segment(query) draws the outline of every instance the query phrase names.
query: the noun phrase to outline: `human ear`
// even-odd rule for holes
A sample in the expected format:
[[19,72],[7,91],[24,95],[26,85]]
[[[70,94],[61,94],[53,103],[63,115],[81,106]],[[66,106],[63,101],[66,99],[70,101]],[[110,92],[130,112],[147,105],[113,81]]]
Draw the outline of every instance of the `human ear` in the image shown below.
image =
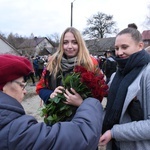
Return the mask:
[[144,47],[144,43],[143,42],[139,42],[139,50],[142,50]]

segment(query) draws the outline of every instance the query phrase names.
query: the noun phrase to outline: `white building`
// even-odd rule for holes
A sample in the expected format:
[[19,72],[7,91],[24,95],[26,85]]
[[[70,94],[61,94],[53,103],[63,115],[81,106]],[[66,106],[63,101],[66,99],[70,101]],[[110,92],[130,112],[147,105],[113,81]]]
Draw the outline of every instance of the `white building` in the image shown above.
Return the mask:
[[0,54],[14,54],[18,55],[18,53],[16,49],[10,44],[9,44],[7,40],[5,40],[1,35],[0,38]]

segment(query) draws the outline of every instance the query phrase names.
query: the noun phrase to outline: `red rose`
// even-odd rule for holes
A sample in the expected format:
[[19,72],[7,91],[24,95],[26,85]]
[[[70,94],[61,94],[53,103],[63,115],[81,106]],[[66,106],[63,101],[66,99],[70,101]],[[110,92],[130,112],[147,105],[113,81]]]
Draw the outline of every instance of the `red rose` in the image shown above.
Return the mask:
[[84,72],[86,73],[82,73],[81,76],[81,81],[85,83],[91,82],[94,76],[95,75],[91,72]]
[[78,73],[82,73],[81,74],[85,72],[87,72],[87,71],[84,67],[80,66],[76,66],[75,65],[74,72]]

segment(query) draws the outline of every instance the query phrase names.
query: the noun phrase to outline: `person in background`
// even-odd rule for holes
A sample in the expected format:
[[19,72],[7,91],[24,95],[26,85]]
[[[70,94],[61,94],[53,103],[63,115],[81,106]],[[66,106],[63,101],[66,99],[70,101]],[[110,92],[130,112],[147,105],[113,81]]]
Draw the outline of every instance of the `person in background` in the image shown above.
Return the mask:
[[149,46],[144,49],[150,54],[150,46]]
[[105,55],[103,56],[99,55],[97,59],[99,64],[99,67],[102,71],[102,67],[106,59]]
[[25,88],[26,84],[23,79],[23,76],[28,75],[32,70],[32,66],[29,60],[24,57],[12,55],[5,54],[0,56],[0,65],[1,63],[0,72],[0,79],[1,77],[0,84],[0,139],[1,143],[0,145],[0,149],[4,150],[5,149],[14,150],[29,149],[36,150],[40,149],[45,150],[68,150],[66,149],[73,150],[87,150],[96,149],[101,131],[103,110],[101,105],[97,99],[92,98],[88,98],[84,100],[77,110],[75,115],[73,119],[69,122],[61,122],[57,123],[52,126],[48,126],[42,122],[38,123],[36,119],[32,116],[26,115],[21,103],[26,93],[27,92]]
[[[57,51],[51,56],[51,60],[48,63],[47,67],[43,72],[42,76],[40,80],[37,84],[36,87],[36,91],[44,102],[46,105],[48,102],[49,98],[54,98],[58,93],[62,93],[62,90],[65,90],[62,84],[61,74],[64,76],[73,71],[74,67],[77,65],[85,67],[86,69],[95,73],[96,74],[102,74],[102,72],[101,72],[97,61],[94,57],[90,55],[88,50],[83,39],[80,33],[77,29],[73,27],[68,27],[63,33],[61,37],[59,46]],[[77,107],[81,104],[83,100],[81,96],[73,89],[71,89],[71,94],[68,90],[67,92],[68,98],[66,99],[71,99]],[[76,100],[80,100],[80,102],[76,104]],[[67,102],[67,104],[71,104],[71,102]]]
[[[30,78],[32,81],[32,82],[31,86],[35,86],[34,72],[34,69],[32,69],[32,71],[26,76],[24,76],[24,81],[27,82]],[[25,56],[31,63],[33,66],[33,62],[32,64],[33,60],[32,59],[34,58],[31,57],[31,60],[29,57]]]
[[31,86],[35,86],[35,82],[33,69],[32,71],[29,75],[25,76],[24,77],[24,81],[27,82],[30,78],[32,81],[32,82]]
[[38,56],[38,67],[39,79],[41,78],[44,67],[44,63],[45,63],[44,59],[42,57]]
[[111,78],[109,86],[109,90],[107,100],[106,110],[103,123],[102,131],[102,135],[100,139],[100,145],[107,145],[107,149],[112,150],[127,150],[131,149],[142,150],[150,150],[150,136],[149,132],[150,124],[150,55],[143,49],[144,45],[142,40],[142,36],[138,30],[133,28],[126,28],[119,32],[116,37],[115,46],[115,52],[116,56],[115,59],[118,64],[118,68],[116,74]]
[[104,73],[106,76],[106,83],[108,83],[112,74],[115,72],[116,72],[117,67],[117,63],[114,59],[113,56],[114,56],[112,51],[108,50],[107,50],[105,54],[106,58],[102,66],[102,69]]
[[40,81],[40,76],[38,62],[38,57],[37,55],[34,59],[34,56],[31,57],[32,61],[34,70],[36,79],[38,78]]

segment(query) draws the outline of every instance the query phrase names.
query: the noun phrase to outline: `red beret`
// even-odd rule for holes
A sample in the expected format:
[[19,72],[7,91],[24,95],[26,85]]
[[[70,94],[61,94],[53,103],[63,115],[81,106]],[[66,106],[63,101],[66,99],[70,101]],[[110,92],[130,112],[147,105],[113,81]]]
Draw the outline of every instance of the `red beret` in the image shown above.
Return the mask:
[[0,89],[1,91],[3,87],[7,82],[12,81],[18,78],[28,75],[32,70],[32,66],[30,62],[27,58],[21,56],[17,56],[8,54],[1,54],[0,57]]

